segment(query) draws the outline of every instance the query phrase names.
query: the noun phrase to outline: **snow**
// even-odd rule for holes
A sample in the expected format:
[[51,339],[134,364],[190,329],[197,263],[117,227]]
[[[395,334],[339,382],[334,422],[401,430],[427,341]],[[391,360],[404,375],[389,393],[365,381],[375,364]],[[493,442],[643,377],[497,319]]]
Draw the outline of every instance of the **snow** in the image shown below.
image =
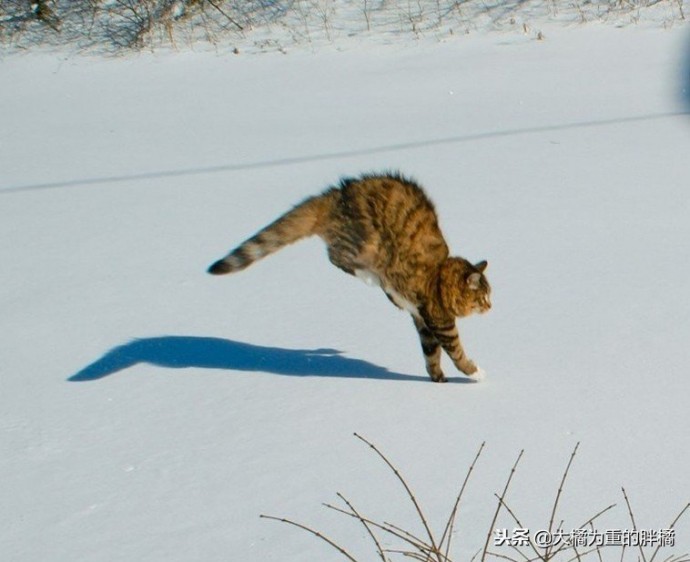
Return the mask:
[[[341,560],[339,553],[306,533],[258,517],[260,513],[291,517],[329,534],[361,559],[372,552],[360,526],[320,506],[341,491],[363,512],[417,530],[414,512],[390,470],[351,434],[356,431],[376,443],[405,475],[435,528],[442,528],[465,472],[483,440],[487,444],[460,508],[455,560],[469,559],[484,544],[496,499],[521,448],[526,450],[510,489],[508,503],[533,531],[546,526],[562,472],[577,441],[581,444],[558,508],[566,529],[575,528],[609,503],[619,503],[596,527],[631,528],[619,487],[626,486],[639,528],[665,528],[690,498],[688,412],[690,237],[688,62],[688,28],[590,26],[546,31],[546,41],[503,33],[420,43],[245,57],[184,52],[97,59],[44,54],[15,55],[0,61],[0,325],[3,343],[0,383],[0,559],[16,561]],[[204,273],[209,264],[293,205],[349,174],[397,168],[421,181],[435,202],[451,250],[473,261],[488,259],[493,302],[490,313],[458,322],[468,353],[489,375],[476,384],[443,360],[449,384],[429,383],[412,322],[379,292],[331,267],[319,240],[300,242],[236,275],[217,278]],[[690,518],[679,522],[675,553],[690,549]]]

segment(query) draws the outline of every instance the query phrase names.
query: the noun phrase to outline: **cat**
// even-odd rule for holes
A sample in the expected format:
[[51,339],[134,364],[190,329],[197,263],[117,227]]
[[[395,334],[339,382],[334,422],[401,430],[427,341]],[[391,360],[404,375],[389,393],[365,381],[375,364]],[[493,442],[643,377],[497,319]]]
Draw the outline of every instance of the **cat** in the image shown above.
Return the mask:
[[329,188],[320,195],[309,197],[210,266],[208,272],[215,275],[238,272],[283,247],[305,237],[317,235],[326,242],[329,261],[342,270],[380,288],[396,306],[410,313],[419,336],[428,374],[434,382],[447,382],[441,367],[441,348],[449,355],[457,369],[469,376],[478,378],[483,372],[467,357],[459,338],[454,318],[488,311],[491,307],[491,288],[484,274],[488,262],[483,261],[473,264],[461,257],[450,257],[448,247],[440,230],[434,205],[416,182],[396,172],[341,179],[339,185]]

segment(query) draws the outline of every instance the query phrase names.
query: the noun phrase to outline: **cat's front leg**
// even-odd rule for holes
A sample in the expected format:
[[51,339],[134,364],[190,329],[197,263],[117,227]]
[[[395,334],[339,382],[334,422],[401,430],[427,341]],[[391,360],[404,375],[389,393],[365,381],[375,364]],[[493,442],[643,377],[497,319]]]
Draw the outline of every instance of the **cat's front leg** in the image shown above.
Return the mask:
[[431,331],[426,325],[423,320],[415,315],[412,315],[420,340],[425,359],[426,369],[433,382],[447,382],[440,365],[441,351],[441,346],[439,342],[435,337]]
[[473,376],[478,374],[478,369],[474,362],[468,358],[460,340],[458,331],[454,322],[440,326],[433,326],[432,330],[435,337],[452,360],[457,369],[469,376]]

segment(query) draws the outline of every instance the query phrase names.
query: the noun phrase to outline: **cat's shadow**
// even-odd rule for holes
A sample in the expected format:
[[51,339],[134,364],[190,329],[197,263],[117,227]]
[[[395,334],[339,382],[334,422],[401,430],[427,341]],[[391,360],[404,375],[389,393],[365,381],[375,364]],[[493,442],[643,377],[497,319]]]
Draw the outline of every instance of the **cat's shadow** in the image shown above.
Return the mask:
[[[429,377],[397,373],[363,360],[344,357],[340,351],[332,349],[290,349],[262,346],[218,338],[191,336],[162,336],[134,340],[128,343],[115,347],[67,379],[74,382],[91,381],[103,378],[141,363],[176,369],[190,368],[205,369],[222,369],[234,371],[255,371],[290,376],[306,376],[428,382]],[[472,382],[471,379],[452,379],[456,382]]]

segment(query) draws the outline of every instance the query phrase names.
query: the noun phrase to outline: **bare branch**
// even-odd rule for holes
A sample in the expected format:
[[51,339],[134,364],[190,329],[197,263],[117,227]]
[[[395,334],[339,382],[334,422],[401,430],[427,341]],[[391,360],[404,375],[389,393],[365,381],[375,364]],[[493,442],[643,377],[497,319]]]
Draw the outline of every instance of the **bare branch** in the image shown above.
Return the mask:
[[244,31],[244,27],[241,25],[224,11],[217,3],[216,1],[212,0],[206,0],[212,6],[226,18],[232,24],[240,31]]
[[[500,503],[508,512],[513,519],[515,521],[519,528],[525,528],[525,527],[505,501],[500,497],[496,493],[494,495]],[[530,545],[536,556],[535,559],[546,560],[539,552],[536,546],[532,541],[531,537],[527,537]],[[515,546],[511,545],[526,561],[530,561],[531,559]]]
[[419,549],[424,551],[431,552],[433,547],[406,530],[396,525],[389,522],[384,521],[383,524],[384,528],[393,530],[398,532],[405,536],[409,537],[412,541],[416,541],[419,545]]
[[518,560],[510,557],[509,556],[494,552],[488,551],[487,550],[487,554],[494,557],[510,561],[511,562],[519,562]]
[[[553,525],[559,501],[571,466],[580,444],[579,441],[575,446],[572,452],[561,480],[552,509],[551,516],[549,522],[548,531],[550,535],[553,530]],[[551,547],[546,547],[545,552],[545,560],[550,558]]]
[[576,560],[580,560],[584,557],[593,552],[597,550],[598,547],[593,548],[584,552],[581,555],[574,546],[573,549],[576,554],[576,556],[569,559],[565,562],[573,562]]
[[481,562],[485,562],[488,551],[488,548],[491,536],[499,514],[512,479],[514,475],[519,462],[524,453],[524,449],[522,449],[519,454],[511,470],[502,493],[499,498],[499,501],[490,526],[487,535],[482,555]]
[[[618,504],[610,504],[610,505],[601,510],[596,514],[588,520],[578,527],[578,529],[583,529],[585,526],[590,525],[599,517],[617,505]],[[552,558],[558,555],[560,552],[568,549],[570,545],[563,543],[554,551],[550,552],[550,557]],[[559,527],[560,530],[560,524]]]
[[403,556],[419,560],[422,562],[428,562],[429,557],[421,554],[409,551],[400,550],[394,549],[387,549],[386,552],[391,553],[398,554],[402,554]]
[[[673,529],[676,524],[690,507],[690,502],[684,506],[672,522],[668,528]],[[661,544],[659,544],[653,553],[651,557],[649,562],[653,562],[659,551],[661,547]],[[684,556],[686,555],[681,555]]]
[[324,541],[337,550],[352,562],[359,562],[353,557],[343,548],[330,539],[319,532],[307,526],[288,519],[261,514],[260,517],[266,519],[273,520],[289,524],[304,530],[314,535]]
[[[621,488],[626,503],[631,521],[633,525],[633,531],[637,532],[637,527],[631,506],[624,487]],[[647,562],[642,545],[640,543],[639,548],[640,554],[643,562]]]
[[459,505],[466,486],[477,462],[485,446],[485,442],[482,442],[468,470],[455,501],[443,533],[439,542],[439,547],[443,548],[444,541],[447,541],[445,551],[445,557],[447,558],[450,550],[452,533]]
[[[386,532],[404,541],[423,552],[430,551],[431,547],[419,539],[415,537],[406,531],[400,532],[394,528],[390,528],[367,518],[361,517],[367,524]],[[355,518],[359,517],[353,513],[344,510],[336,506],[329,504],[324,504],[324,506],[335,511],[349,516]]]
[[405,480],[401,475],[398,470],[376,446],[355,432],[354,436],[361,440],[377,453],[378,456],[388,465],[405,489],[414,506],[421,521],[426,531],[433,552],[440,555],[440,553],[426,519],[412,491]]
[[383,550],[377,538],[373,532],[369,524],[359,513],[353,506],[341,493],[337,493],[337,496],[349,507],[352,512],[365,528],[370,537],[376,545],[377,552],[381,558],[382,562],[387,562],[385,555],[383,554]]

